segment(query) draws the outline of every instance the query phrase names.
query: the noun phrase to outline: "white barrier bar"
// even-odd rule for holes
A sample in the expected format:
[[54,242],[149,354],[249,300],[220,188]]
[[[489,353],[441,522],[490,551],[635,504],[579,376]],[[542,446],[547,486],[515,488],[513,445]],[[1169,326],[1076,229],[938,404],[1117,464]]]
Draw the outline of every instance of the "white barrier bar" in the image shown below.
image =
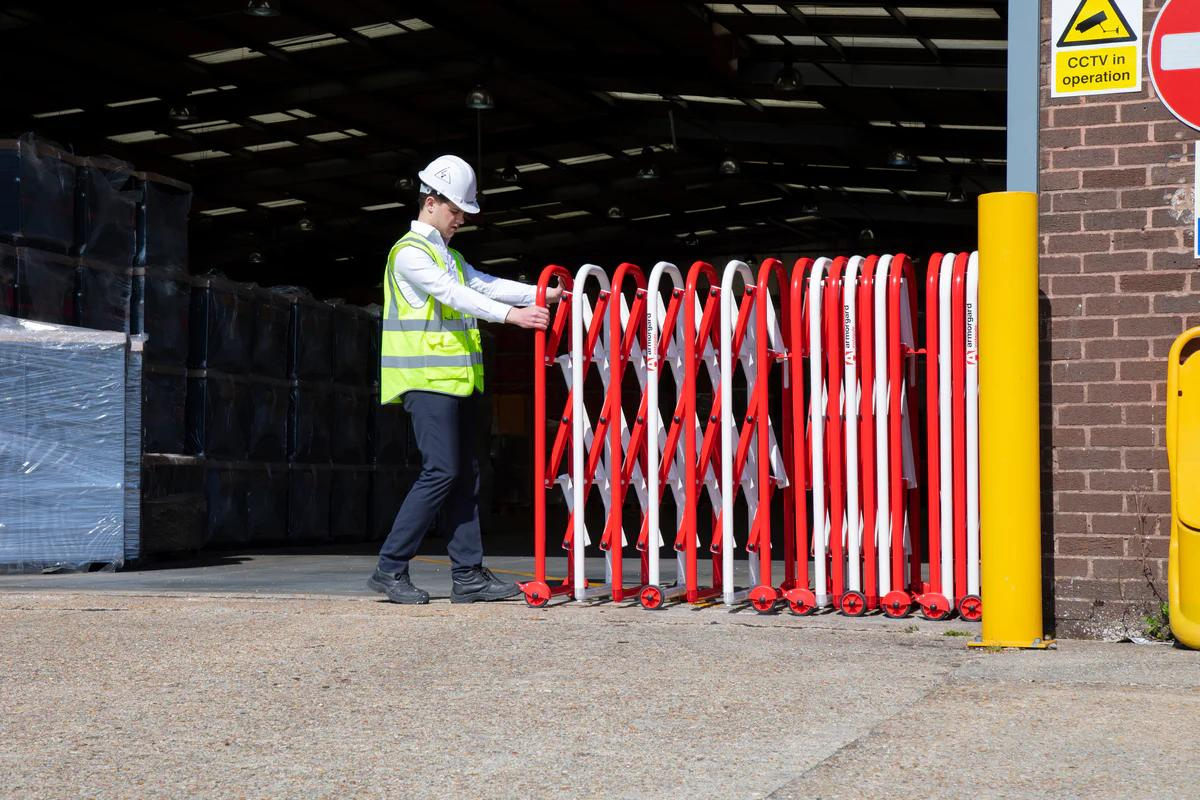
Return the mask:
[[881,599],[891,591],[890,456],[890,448],[888,424],[889,392],[887,334],[887,304],[889,273],[892,255],[883,255],[877,260],[874,284],[874,357],[875,361],[874,396],[876,463],[876,530],[875,528],[879,595]]
[[807,307],[808,314],[810,399],[811,461],[810,474],[813,503],[811,542],[814,571],[813,589],[817,608],[825,607],[831,604],[826,557],[829,543],[829,524],[825,493],[825,412],[827,400],[824,376],[824,364],[822,323],[823,289],[826,274],[832,262],[830,258],[819,258],[812,265],[808,280]]
[[[659,285],[664,274],[671,279],[674,290],[682,290],[684,281],[680,270],[671,262],[658,262],[651,271],[647,288],[646,367],[647,377],[646,436],[648,488],[647,520],[648,585],[662,588],[660,569],[660,549],[664,544],[660,526],[660,507],[662,491],[660,487],[660,451],[667,439],[662,423],[659,401],[659,384],[661,369],[659,354],[661,329],[666,309],[662,301]],[[677,324],[667,334],[668,342],[666,357],[673,375],[677,393],[681,384],[682,363],[680,355],[678,333],[682,326]],[[684,594],[682,553],[677,552],[677,570],[674,587],[662,591],[663,599]],[[683,485],[678,481],[672,481],[677,510],[682,508],[680,494]],[[678,459],[667,456],[672,462],[672,474],[677,468]]]
[[972,252],[968,264],[966,282],[965,346],[966,364],[966,442],[967,512],[967,594],[978,596],[980,592],[979,530],[980,526],[979,487],[979,421],[978,314],[979,292],[979,261],[978,252]]
[[860,387],[857,351],[857,288],[859,271],[865,261],[861,256],[854,256],[849,259],[844,277],[842,334],[844,373],[843,377],[844,411],[846,520],[847,553],[846,588],[852,591],[862,591],[861,551],[862,522],[860,514],[858,469],[859,465],[858,438]]
[[957,256],[953,253],[945,253],[939,267],[939,323],[938,332],[939,340],[938,381],[940,414],[938,439],[940,472],[939,485],[941,582],[942,593],[953,606],[954,600],[954,569],[955,565],[953,541],[953,423],[952,388],[952,312],[951,297],[953,266]]
[[[574,530],[573,539],[574,572],[573,579],[575,600],[607,594],[612,578],[611,574],[606,574],[606,584],[587,588],[585,570],[585,546],[591,542],[586,529],[586,454],[590,451],[592,440],[592,428],[584,402],[584,327],[590,325],[592,307],[586,296],[586,281],[594,277],[603,293],[610,290],[609,278],[601,267],[587,263],[576,273],[574,284],[572,318],[571,370],[573,399],[572,410],[572,477]],[[605,329],[604,334],[597,340],[595,352],[591,354],[594,366],[598,369],[606,388],[610,372],[608,361],[608,338],[611,332]],[[611,556],[606,553],[606,573],[611,573]],[[609,494],[601,484],[601,490],[607,510]],[[604,463],[598,466],[597,473],[608,468]],[[601,475],[597,474],[593,479],[600,484]]]
[[[733,472],[735,459],[734,434],[738,427],[733,411],[733,361],[732,344],[734,324],[738,315],[738,305],[734,302],[733,285],[736,276],[742,277],[743,287],[753,285],[754,277],[750,267],[744,262],[734,260],[727,264],[722,275],[720,317],[720,397],[722,417],[720,447],[721,465],[722,573],[722,597],[725,605],[732,605],[746,599],[749,589],[735,590],[734,570],[736,545],[734,535],[734,504],[738,489],[734,482]],[[751,576],[747,585],[752,587],[757,584],[756,561],[749,556]],[[745,369],[750,366],[745,359],[746,345],[745,341],[737,356]],[[747,525],[751,525],[754,517],[747,497]]]

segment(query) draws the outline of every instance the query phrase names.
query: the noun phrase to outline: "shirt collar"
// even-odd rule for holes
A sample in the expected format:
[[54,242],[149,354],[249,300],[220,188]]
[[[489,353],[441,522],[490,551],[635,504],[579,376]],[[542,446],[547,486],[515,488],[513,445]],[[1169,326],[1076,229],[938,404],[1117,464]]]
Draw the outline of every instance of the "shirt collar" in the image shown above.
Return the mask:
[[419,220],[412,220],[410,226],[411,231],[425,238],[436,245],[445,248],[447,246],[438,230],[432,226]]

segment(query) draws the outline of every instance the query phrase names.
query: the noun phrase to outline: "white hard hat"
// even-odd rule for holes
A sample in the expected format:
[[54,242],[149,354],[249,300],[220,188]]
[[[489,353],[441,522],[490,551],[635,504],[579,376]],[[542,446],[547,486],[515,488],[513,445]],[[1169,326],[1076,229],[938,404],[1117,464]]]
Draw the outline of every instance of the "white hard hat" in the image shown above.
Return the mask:
[[463,211],[472,214],[479,214],[479,207],[476,203],[476,176],[470,165],[463,159],[453,155],[443,155],[435,159],[423,170],[418,173],[418,177],[425,185],[446,198]]

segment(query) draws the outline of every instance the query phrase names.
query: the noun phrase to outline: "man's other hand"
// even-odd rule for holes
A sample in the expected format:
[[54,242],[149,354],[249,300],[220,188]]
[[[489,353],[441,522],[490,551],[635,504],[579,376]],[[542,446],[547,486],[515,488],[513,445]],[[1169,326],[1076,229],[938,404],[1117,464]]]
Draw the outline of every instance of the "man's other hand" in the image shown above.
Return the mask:
[[547,328],[550,318],[548,309],[537,306],[528,306],[526,307],[515,307],[507,314],[505,322],[523,328],[535,330],[543,330]]

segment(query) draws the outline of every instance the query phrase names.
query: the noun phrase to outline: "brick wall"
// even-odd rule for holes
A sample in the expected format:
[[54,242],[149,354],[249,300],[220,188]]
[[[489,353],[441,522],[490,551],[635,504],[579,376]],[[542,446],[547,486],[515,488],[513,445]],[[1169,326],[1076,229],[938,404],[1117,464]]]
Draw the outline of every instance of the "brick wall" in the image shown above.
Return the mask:
[[[1200,134],[1176,120],[1156,99],[1146,68],[1142,92],[1083,98],[1050,99],[1050,0],[1042,0],[1040,231],[1042,309],[1043,503],[1047,597],[1058,634],[1112,638],[1140,630],[1143,616],[1166,597],[1166,562],[1170,515],[1169,479],[1164,442],[1166,356],[1174,338],[1189,326],[1200,325],[1200,264],[1192,258],[1193,144]],[[1147,39],[1161,0],[1147,0],[1144,30]]]

